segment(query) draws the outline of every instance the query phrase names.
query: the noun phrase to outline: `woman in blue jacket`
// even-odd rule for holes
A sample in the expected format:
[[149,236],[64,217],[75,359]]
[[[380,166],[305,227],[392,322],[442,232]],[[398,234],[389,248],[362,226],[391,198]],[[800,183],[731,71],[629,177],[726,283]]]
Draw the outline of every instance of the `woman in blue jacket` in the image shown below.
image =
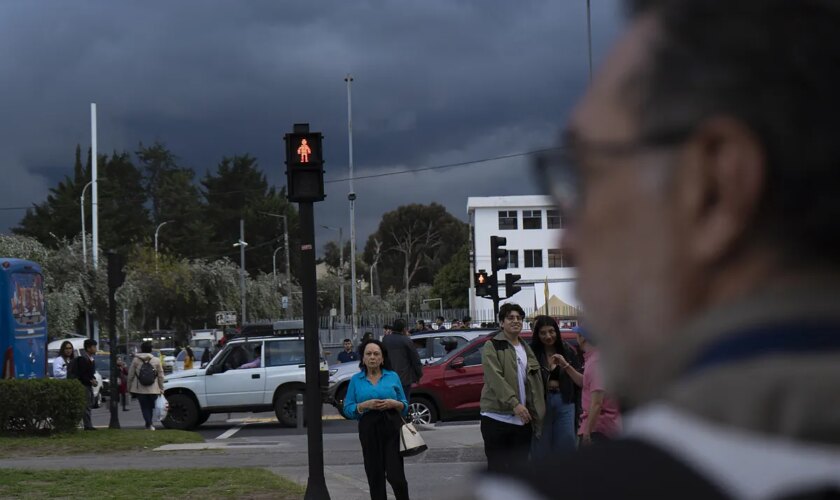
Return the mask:
[[407,415],[408,406],[399,377],[390,367],[386,351],[379,340],[369,340],[361,346],[362,360],[360,364],[361,371],[351,378],[344,402],[344,413],[349,418],[359,420],[359,436],[363,451],[364,464],[372,500],[387,499],[385,483],[386,479],[390,483],[397,500],[409,500],[407,481],[405,477],[403,459],[399,452],[399,433],[402,422],[398,412]]

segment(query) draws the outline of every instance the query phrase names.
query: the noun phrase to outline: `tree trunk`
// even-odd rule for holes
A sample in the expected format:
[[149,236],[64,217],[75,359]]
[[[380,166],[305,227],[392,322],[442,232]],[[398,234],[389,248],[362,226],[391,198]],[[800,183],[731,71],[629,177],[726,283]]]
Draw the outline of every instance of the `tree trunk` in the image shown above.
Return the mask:
[[405,313],[407,317],[410,313],[410,304],[409,281],[409,256],[410,255],[406,254],[404,269],[405,296]]

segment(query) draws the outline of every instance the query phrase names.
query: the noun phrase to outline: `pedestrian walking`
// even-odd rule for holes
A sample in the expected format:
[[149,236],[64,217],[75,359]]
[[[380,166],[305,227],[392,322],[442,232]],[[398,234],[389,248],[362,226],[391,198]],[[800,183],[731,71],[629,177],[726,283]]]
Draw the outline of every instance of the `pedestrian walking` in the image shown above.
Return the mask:
[[482,346],[482,362],[484,381],[480,401],[480,416],[481,430],[489,472],[498,472],[508,470],[516,464],[527,461],[533,435],[539,439],[545,408],[545,396],[539,362],[530,347],[519,337],[525,315],[521,306],[511,303],[500,306],[499,313],[502,329]]
[[422,365],[416,347],[409,337],[408,330],[404,321],[399,318],[393,322],[392,328],[392,333],[384,336],[382,342],[385,347],[388,351],[389,359],[394,371],[398,374],[403,386],[403,391],[408,401],[410,401],[411,385],[422,377]]
[[152,344],[149,340],[141,343],[141,352],[135,356],[128,371],[128,390],[138,399],[145,424],[146,430],[155,430],[154,424],[152,420],[155,404],[159,395],[163,393],[164,372],[160,359],[152,355]]
[[391,486],[397,500],[409,500],[408,484],[405,476],[403,458],[399,453],[400,441],[401,416],[407,415],[408,401],[403,392],[403,385],[397,373],[391,370],[387,348],[380,341],[370,340],[361,349],[363,357],[360,363],[361,371],[352,377],[349,384],[343,407],[345,416],[359,421],[359,437],[362,447],[365,470],[372,500],[383,500],[387,499],[386,488],[386,480]]
[[189,370],[194,368],[195,356],[193,351],[189,345],[184,347],[185,355],[183,363],[184,370]]
[[[560,246],[576,264],[577,294],[586,313],[585,336],[597,341],[605,387],[633,411],[624,418],[622,438],[581,450],[572,457],[554,457],[479,483],[479,499],[498,498],[498,491],[516,491],[519,499],[548,498],[580,499],[645,498],[722,499],[832,498],[840,493],[840,238],[836,238],[840,213],[840,143],[837,139],[837,117],[840,113],[840,6],[836,0],[638,0],[629,2],[630,19],[572,114],[560,148],[539,156],[540,184],[546,186],[566,221]],[[559,493],[552,478],[560,473],[575,479]]]

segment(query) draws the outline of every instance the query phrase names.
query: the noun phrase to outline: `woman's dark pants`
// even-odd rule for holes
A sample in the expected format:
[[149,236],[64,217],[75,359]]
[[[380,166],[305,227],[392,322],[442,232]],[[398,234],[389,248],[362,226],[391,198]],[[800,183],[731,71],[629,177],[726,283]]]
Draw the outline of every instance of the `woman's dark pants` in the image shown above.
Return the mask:
[[155,403],[158,397],[158,394],[136,394],[145,423],[146,428],[152,426],[153,411],[155,406]]
[[386,485],[386,480],[390,483],[397,500],[409,500],[407,481],[405,477],[403,458],[399,453],[399,417],[395,412],[369,411],[362,416],[359,425],[359,437],[362,446],[365,470],[369,485],[372,500],[387,500]]

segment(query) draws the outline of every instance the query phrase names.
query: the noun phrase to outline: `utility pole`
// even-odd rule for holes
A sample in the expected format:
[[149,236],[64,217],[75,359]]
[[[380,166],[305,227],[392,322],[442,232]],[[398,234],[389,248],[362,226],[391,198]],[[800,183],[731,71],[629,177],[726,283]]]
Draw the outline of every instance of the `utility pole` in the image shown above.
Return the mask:
[[357,306],[356,283],[356,239],[355,216],[355,203],[356,195],[354,191],[353,176],[353,147],[352,124],[352,111],[351,88],[353,80],[352,75],[348,73],[345,78],[347,85],[348,127],[348,144],[349,150],[348,154],[349,174],[349,191],[348,199],[350,203],[350,237],[351,281],[351,298],[353,337],[354,341],[358,337],[357,326]]
[[[92,193],[91,197],[92,207],[92,262],[94,271],[98,270],[98,244],[99,240],[98,227],[98,194],[97,171],[97,158],[98,154],[97,137],[97,116],[96,103],[91,103],[90,107],[91,117],[91,163]],[[93,330],[90,335],[94,340],[99,341],[99,329],[98,320],[94,317]]]
[[[287,287],[288,299],[287,320],[293,318],[293,308],[291,279],[290,268],[290,252],[288,230],[288,220],[286,215],[276,214],[261,211],[260,214],[282,219],[284,228],[285,260],[286,283]],[[275,267],[275,283],[276,281],[276,265]]]
[[[92,185],[94,181],[89,181],[83,188],[82,193],[80,198],[81,218],[82,254],[83,258],[83,266],[86,272],[87,270],[87,253],[85,221],[85,193],[88,187]],[[85,336],[91,336],[90,327],[90,313],[87,307],[85,307]]]
[[[157,276],[158,270],[158,255],[159,251],[158,246],[158,235],[161,227],[173,221],[169,220],[161,223],[157,226],[154,235],[154,241],[155,263],[155,273]],[[156,330],[160,331],[159,313],[156,317]]]
[[590,4],[591,0],[586,0],[587,14],[587,25],[588,47],[588,57],[589,79],[591,83],[592,77],[592,50],[591,27],[591,15]]
[[241,317],[240,324],[244,325],[246,321],[246,296],[245,273],[245,248],[248,244],[245,242],[244,223],[244,219],[240,219],[240,240],[232,246],[240,248],[240,283],[241,305]]

